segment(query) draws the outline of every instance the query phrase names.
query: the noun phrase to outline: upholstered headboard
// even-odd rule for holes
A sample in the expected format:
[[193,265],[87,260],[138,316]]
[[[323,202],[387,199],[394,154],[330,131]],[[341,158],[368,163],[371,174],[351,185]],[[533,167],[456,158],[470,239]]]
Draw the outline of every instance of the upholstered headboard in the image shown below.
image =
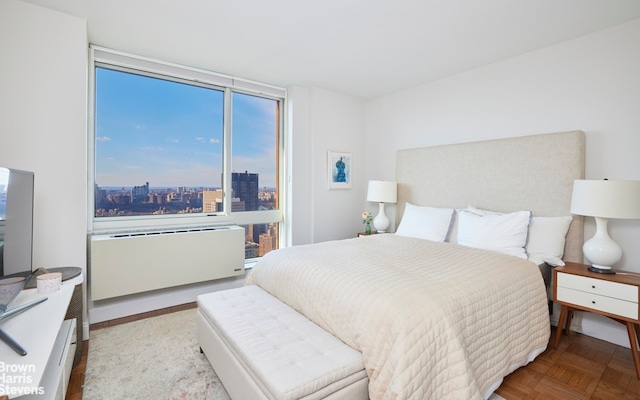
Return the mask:
[[[566,132],[448,145],[402,150],[397,151],[396,179],[398,183],[398,202],[396,208],[396,223],[400,223],[406,202],[422,206],[463,208],[470,206],[503,212],[531,210],[534,216],[561,216],[570,215],[570,209],[573,181],[584,178],[585,135],[582,131]],[[583,217],[574,216],[566,241],[564,259],[568,261],[583,262]]]

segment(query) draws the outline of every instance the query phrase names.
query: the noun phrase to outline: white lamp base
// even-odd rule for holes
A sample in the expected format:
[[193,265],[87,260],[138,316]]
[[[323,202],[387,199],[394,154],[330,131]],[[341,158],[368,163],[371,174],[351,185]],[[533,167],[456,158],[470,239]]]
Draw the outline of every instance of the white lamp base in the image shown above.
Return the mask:
[[612,240],[609,235],[607,229],[608,219],[599,217],[595,217],[596,223],[596,232],[593,237],[584,243],[583,250],[585,256],[592,264],[589,270],[602,273],[615,273],[611,267],[620,260],[622,256],[622,251],[619,245]]
[[381,202],[379,204],[379,211],[378,215],[374,218],[373,223],[374,227],[375,227],[377,232],[380,233],[385,233],[385,232],[388,227],[390,222],[387,216],[386,216],[384,208],[385,208],[385,203]]
[[593,265],[588,267],[588,270],[592,272],[603,274],[616,274],[615,270],[611,268],[600,268]]

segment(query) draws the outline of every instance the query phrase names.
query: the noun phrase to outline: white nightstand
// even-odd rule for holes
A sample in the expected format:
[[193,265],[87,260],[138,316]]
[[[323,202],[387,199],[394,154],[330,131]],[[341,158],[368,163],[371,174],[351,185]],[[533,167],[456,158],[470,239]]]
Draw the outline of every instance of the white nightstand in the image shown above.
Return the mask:
[[567,262],[564,267],[558,267],[554,269],[554,280],[553,295],[554,301],[562,306],[558,322],[558,327],[554,343],[554,349],[558,346],[562,332],[563,323],[567,318],[566,333],[569,333],[571,317],[574,311],[578,310],[596,313],[613,319],[623,324],[627,327],[632,353],[637,375],[640,380],[640,357],[638,353],[637,339],[640,335],[640,311],[639,307],[640,291],[640,274],[623,271],[619,271],[615,274],[601,274],[588,271],[588,266],[582,264]]

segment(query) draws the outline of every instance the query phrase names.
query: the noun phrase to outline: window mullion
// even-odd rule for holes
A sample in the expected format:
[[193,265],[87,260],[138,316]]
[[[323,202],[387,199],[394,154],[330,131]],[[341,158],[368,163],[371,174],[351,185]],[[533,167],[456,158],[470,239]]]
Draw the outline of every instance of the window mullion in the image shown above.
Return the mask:
[[223,130],[223,195],[223,207],[225,214],[230,215],[232,208],[232,182],[231,178],[232,166],[232,161],[231,157],[232,151],[232,98],[231,100],[232,92],[230,88],[226,88],[224,92],[224,107]]

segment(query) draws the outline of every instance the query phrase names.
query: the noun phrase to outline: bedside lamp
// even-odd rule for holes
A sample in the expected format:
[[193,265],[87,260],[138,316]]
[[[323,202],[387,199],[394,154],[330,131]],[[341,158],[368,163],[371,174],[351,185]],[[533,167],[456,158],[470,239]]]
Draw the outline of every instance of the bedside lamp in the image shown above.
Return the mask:
[[607,226],[609,218],[628,219],[640,219],[640,181],[613,181],[605,180],[574,180],[571,207],[570,212],[577,215],[594,217],[596,222],[596,232],[592,238],[585,242],[583,247],[584,255],[593,265],[588,269],[593,272],[606,273],[615,273],[611,267],[621,259],[622,253],[620,246],[611,239],[608,233]]
[[396,203],[397,199],[397,186],[396,182],[390,181],[369,181],[368,186],[367,201],[379,203],[379,214],[373,219],[373,224],[377,231],[383,234],[388,227],[390,222],[385,213],[385,203]]

